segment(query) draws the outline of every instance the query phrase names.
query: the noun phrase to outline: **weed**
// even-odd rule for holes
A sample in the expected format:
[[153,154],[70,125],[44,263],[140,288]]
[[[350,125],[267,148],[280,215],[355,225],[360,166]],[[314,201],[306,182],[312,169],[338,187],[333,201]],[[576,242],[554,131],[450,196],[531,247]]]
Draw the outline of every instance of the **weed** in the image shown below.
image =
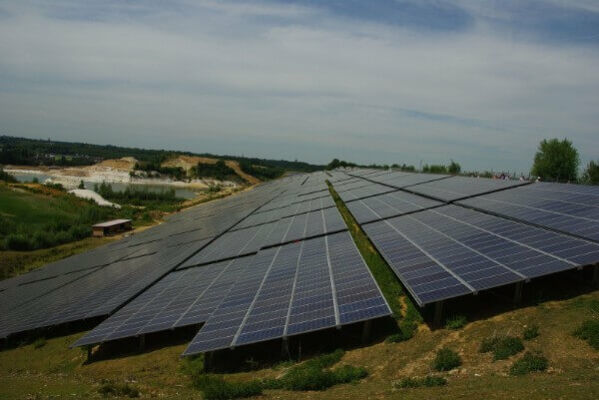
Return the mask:
[[445,328],[448,329],[457,330],[462,328],[466,325],[467,321],[466,317],[462,315],[456,315],[447,319],[446,322]]
[[203,392],[204,399],[209,400],[221,400],[252,397],[262,393],[262,386],[261,382],[254,380],[247,382],[226,382],[223,378],[210,374],[199,374],[193,376],[193,383],[195,387]]
[[528,373],[538,371],[542,371],[546,370],[548,365],[548,361],[543,355],[539,354],[533,354],[529,352],[526,352],[523,357],[518,360],[514,362],[510,369],[510,374],[516,376],[520,375],[524,375]]
[[138,389],[134,387],[127,384],[120,384],[108,381],[104,381],[98,390],[98,391],[102,396],[107,397],[109,396],[122,397],[136,398],[140,396],[140,393]]
[[394,386],[397,388],[407,388],[430,387],[443,386],[447,384],[447,380],[445,378],[438,376],[430,376],[430,375],[423,378],[410,378],[412,377],[405,378],[395,383]]
[[45,338],[41,337],[40,337],[33,342],[33,345],[34,349],[38,349],[44,347],[46,344],[47,343]]
[[509,336],[492,336],[494,337],[485,338],[481,344],[479,351],[482,353],[493,352],[494,356],[494,360],[501,360],[506,359],[524,350],[524,346],[520,338]]
[[587,320],[582,323],[580,327],[573,332],[574,336],[587,341],[594,349],[599,350],[599,320]]
[[530,340],[535,338],[539,336],[539,328],[536,324],[525,329],[523,333],[523,339],[526,340]]
[[438,350],[432,366],[435,370],[440,371],[448,371],[457,367],[461,365],[461,359],[459,355],[454,351],[446,347]]

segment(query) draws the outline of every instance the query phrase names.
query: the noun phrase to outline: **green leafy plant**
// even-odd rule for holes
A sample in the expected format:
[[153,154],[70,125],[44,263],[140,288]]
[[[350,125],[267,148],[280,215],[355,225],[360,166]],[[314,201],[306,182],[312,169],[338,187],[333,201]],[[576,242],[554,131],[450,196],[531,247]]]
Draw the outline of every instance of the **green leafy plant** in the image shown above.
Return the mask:
[[515,376],[529,374],[527,373],[538,371],[543,371],[547,369],[548,365],[548,361],[545,357],[540,354],[535,354],[527,352],[518,360],[514,362],[510,369],[510,374]]
[[585,341],[595,349],[599,351],[599,320],[593,319],[591,320],[587,320],[582,323],[580,327],[575,330],[573,334],[577,337]]
[[109,381],[104,381],[98,390],[101,395],[105,397],[111,396],[118,397],[123,397],[136,398],[140,396],[140,393],[138,389],[128,384],[122,384],[116,383]]
[[501,360],[506,359],[524,350],[524,346],[520,338],[509,336],[492,336],[494,337],[485,338],[481,344],[479,351],[482,353],[493,352],[494,356],[494,360]]
[[531,340],[539,336],[539,328],[536,324],[525,329],[523,333],[523,339],[526,340]]
[[44,347],[46,344],[47,343],[45,338],[41,337],[39,338],[37,338],[33,343],[33,345],[34,349],[38,349]]
[[461,315],[456,315],[447,319],[446,322],[445,328],[455,330],[463,328],[466,324],[467,323],[467,319],[465,316]]
[[438,350],[432,365],[435,370],[440,371],[448,371],[452,369],[456,368],[460,366],[462,362],[460,356],[454,351],[446,347]]

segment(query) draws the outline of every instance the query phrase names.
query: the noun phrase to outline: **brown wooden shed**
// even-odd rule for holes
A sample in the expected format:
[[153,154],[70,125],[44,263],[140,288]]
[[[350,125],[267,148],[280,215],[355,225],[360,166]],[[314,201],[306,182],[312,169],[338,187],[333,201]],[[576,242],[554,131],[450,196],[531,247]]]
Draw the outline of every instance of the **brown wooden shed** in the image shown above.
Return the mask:
[[111,235],[117,233],[130,230],[132,229],[132,221],[129,219],[117,219],[96,224],[92,226],[93,234],[94,237],[102,237]]

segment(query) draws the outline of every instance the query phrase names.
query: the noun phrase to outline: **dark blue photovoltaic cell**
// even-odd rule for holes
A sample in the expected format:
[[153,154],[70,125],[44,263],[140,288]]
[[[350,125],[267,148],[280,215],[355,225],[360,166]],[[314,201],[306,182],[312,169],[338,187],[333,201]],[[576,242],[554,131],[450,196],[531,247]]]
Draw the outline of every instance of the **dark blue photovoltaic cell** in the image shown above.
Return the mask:
[[364,230],[420,305],[466,294],[582,266],[599,256],[599,246],[593,243],[455,206],[447,206],[365,225]]
[[393,192],[348,203],[347,206],[350,211],[358,223],[362,224],[425,209],[442,205],[442,203],[412,194],[400,191]]
[[456,176],[452,176],[446,179],[443,179],[411,186],[407,189],[411,192],[428,196],[443,201],[451,201],[465,198],[477,195],[506,189],[528,184],[526,181],[495,179],[480,178]]
[[460,204],[527,222],[592,240],[599,241],[599,187],[591,186],[551,183],[535,183],[530,185],[460,201]]
[[241,291],[244,295],[234,302],[226,300],[214,312],[183,354],[188,355],[284,337],[390,315],[391,311],[347,231],[283,246],[258,253],[246,269],[254,272],[251,284],[238,288],[246,279],[240,279],[227,295],[227,299]]
[[375,183],[367,182],[367,184],[363,186],[361,185],[354,189],[344,190],[338,191],[339,197],[345,202],[349,202],[353,201],[367,197],[385,193],[394,191],[395,189],[388,186],[380,185]]

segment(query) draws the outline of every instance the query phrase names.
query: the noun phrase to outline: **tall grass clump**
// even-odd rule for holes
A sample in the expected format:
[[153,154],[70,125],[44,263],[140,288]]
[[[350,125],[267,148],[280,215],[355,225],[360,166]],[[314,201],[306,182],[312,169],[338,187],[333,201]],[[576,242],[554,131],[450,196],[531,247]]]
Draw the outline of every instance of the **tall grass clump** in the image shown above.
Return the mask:
[[596,350],[599,350],[599,320],[595,319],[587,320],[582,323],[580,327],[573,332],[574,336],[586,341],[591,346]]
[[442,372],[451,370],[460,366],[462,362],[460,356],[454,351],[446,347],[438,350],[434,360],[432,366],[435,370]]
[[531,372],[535,372],[542,371],[546,370],[548,366],[548,360],[541,354],[535,354],[527,352],[518,360],[514,362],[510,369],[510,375],[518,376],[527,374]]
[[104,381],[98,390],[98,391],[103,397],[107,397],[111,396],[116,397],[123,397],[136,398],[140,397],[140,393],[138,389],[128,384],[122,384],[116,383],[109,381]]
[[192,381],[194,386],[203,393],[203,398],[207,400],[222,400],[251,397],[259,395],[262,393],[262,386],[260,382],[256,380],[245,382],[232,382],[226,381],[221,377],[210,374],[199,374],[194,376]]
[[520,338],[509,336],[494,336],[483,339],[479,351],[482,353],[493,352],[494,360],[501,360],[506,359],[524,350],[524,346]]
[[462,315],[456,315],[447,319],[445,327],[446,329],[457,330],[462,328],[466,325],[467,321],[466,317]]
[[526,340],[531,340],[539,336],[539,328],[536,324],[525,329],[523,333],[523,339]]

